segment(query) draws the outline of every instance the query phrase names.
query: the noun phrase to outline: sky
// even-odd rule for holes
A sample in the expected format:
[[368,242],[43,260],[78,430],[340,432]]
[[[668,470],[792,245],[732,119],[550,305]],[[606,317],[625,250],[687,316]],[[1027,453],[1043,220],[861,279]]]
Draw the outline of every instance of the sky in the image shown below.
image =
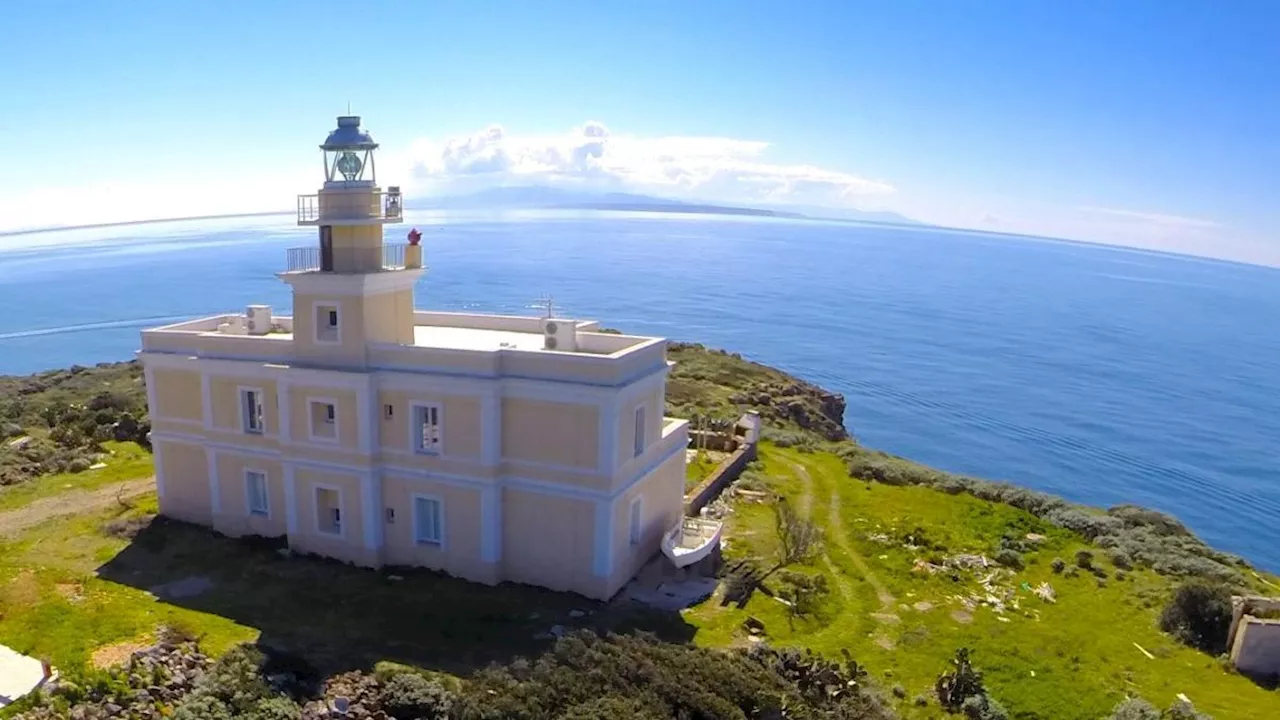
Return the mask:
[[1269,0],[973,0],[606,2],[369,2],[208,0],[112,3],[49,0],[6,8],[0,123],[10,170],[0,174],[0,229],[293,208],[297,193],[314,192],[323,178],[318,145],[348,105],[381,144],[378,181],[413,194],[453,194],[496,185],[559,184],[746,205],[835,207],[891,211],[934,224],[1120,244],[1280,265],[1280,4]]

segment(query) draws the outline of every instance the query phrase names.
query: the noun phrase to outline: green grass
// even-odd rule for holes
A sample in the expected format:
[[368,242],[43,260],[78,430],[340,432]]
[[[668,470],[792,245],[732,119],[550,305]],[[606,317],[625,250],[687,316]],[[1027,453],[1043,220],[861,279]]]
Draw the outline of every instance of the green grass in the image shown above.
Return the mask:
[[[801,571],[827,573],[833,591],[815,616],[790,627],[783,605],[757,592],[744,610],[709,603],[685,614],[699,629],[697,642],[721,645],[743,642],[742,620],[750,614],[765,622],[772,643],[803,646],[831,654],[845,647],[880,676],[882,685],[902,684],[909,694],[900,709],[907,718],[940,717],[937,705],[922,710],[909,704],[916,694],[932,695],[932,684],[957,647],[970,647],[992,693],[1017,719],[1094,720],[1105,716],[1127,694],[1140,695],[1162,707],[1170,704],[1178,693],[1186,693],[1199,708],[1220,720],[1262,718],[1276,712],[1280,697],[1223,668],[1216,659],[1183,646],[1157,629],[1157,616],[1175,581],[1147,570],[1129,571],[1125,580],[1117,580],[1105,552],[1093,547],[1097,564],[1111,575],[1103,588],[1088,572],[1072,578],[1052,573],[1050,562],[1057,556],[1072,562],[1076,550],[1090,547],[1077,537],[1012,507],[917,487],[895,487],[849,480],[842,462],[832,455],[802,453],[766,445],[762,455],[771,488],[808,512],[825,533],[824,553]],[[963,608],[955,598],[977,591],[977,577],[963,574],[960,581],[911,570],[916,558],[975,551],[993,557],[1002,536],[1021,538],[1036,532],[1046,537],[1037,550],[1023,554],[1027,565],[1010,584],[1050,582],[1058,598],[1052,605],[1021,589],[1017,594],[1022,612],[1007,611],[1003,622],[991,608],[977,607],[966,624],[951,617]],[[730,518],[728,556],[770,557],[775,551],[772,509],[764,503],[739,503]],[[945,551],[912,550],[867,538],[878,533],[899,537],[923,526],[931,544],[945,546]],[[885,609],[869,576],[895,597]],[[897,622],[878,622],[871,613],[896,614]],[[934,606],[922,611],[913,606],[923,601]],[[1134,643],[1156,656],[1150,660]]]
[[[200,636],[204,647],[215,655],[240,642],[259,641],[302,654],[324,672],[372,668],[377,662],[387,660],[458,674],[519,655],[534,656],[551,644],[539,636],[555,625],[625,630],[639,626],[675,640],[687,640],[694,632],[675,614],[606,606],[577,596],[514,584],[485,587],[421,569],[368,570],[317,558],[280,556],[275,542],[226,539],[204,528],[159,519],[143,529],[131,540],[112,536],[104,527],[113,520],[148,517],[156,511],[154,495],[148,494],[128,509],[118,507],[39,525],[8,544],[0,544],[0,643],[30,655],[46,657],[66,671],[83,667],[97,648],[146,636],[162,624],[175,624]],[[165,583],[192,577],[208,578],[214,587],[196,597],[158,600],[147,591]]]
[[152,454],[134,442],[103,442],[103,447],[110,455],[102,460],[108,467],[77,473],[65,473],[45,476],[17,485],[0,487],[0,511],[23,507],[35,500],[60,494],[72,490],[94,490],[111,484],[149,476],[154,471]]
[[705,452],[699,452],[686,466],[686,474],[685,493],[689,493],[713,473],[720,463],[717,458],[725,454],[718,454],[714,456]]

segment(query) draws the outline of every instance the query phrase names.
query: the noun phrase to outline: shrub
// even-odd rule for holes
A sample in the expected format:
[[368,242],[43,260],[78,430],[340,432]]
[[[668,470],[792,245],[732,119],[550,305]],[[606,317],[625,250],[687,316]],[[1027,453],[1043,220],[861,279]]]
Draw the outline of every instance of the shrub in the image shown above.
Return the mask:
[[1232,614],[1232,594],[1229,588],[1200,581],[1191,581],[1180,586],[1164,609],[1160,619],[1160,628],[1171,634],[1183,643],[1214,655],[1218,655],[1226,650]]
[[1022,555],[1016,551],[1008,548],[1006,548],[997,552],[994,559],[1000,565],[1016,570],[1022,570],[1025,566]]
[[440,683],[417,673],[408,672],[392,675],[384,684],[381,691],[381,702],[387,713],[395,717],[408,718],[442,718],[447,717],[454,703],[454,694]]
[[1061,574],[1067,565],[1061,557],[1055,557],[1051,562],[1052,571],[1056,574]]
[[1133,566],[1132,559],[1128,553],[1119,549],[1113,549],[1109,554],[1112,564],[1117,568],[1123,570],[1130,570]]
[[[551,649],[535,661],[518,661],[476,672],[458,694],[451,717],[461,720],[531,720],[538,718],[638,717],[642,718],[699,717],[703,718],[782,717],[783,708],[798,717],[841,717],[850,720],[888,720],[894,716],[864,689],[865,672],[848,658],[843,665],[826,661],[815,655],[762,647],[728,652],[680,644],[663,643],[648,635],[607,636],[581,631],[559,638]],[[830,687],[841,687],[839,695],[829,692]]]
[[959,648],[951,661],[952,669],[940,675],[935,682],[935,691],[941,706],[950,712],[956,712],[962,709],[965,702],[971,698],[984,695],[985,690],[981,674],[971,664],[968,648]]
[[84,472],[90,469],[93,463],[89,459],[82,457],[75,457],[67,465],[67,471],[73,473],[79,473]]
[[1008,720],[1008,713],[997,701],[985,694],[968,697],[963,703],[960,709],[968,720]]
[[1092,552],[1088,550],[1078,550],[1075,556],[1075,559],[1077,567],[1087,570],[1093,570],[1093,560],[1094,556]]
[[1117,705],[1107,720],[1161,720],[1161,714],[1156,708],[1146,701],[1140,698],[1129,698]]

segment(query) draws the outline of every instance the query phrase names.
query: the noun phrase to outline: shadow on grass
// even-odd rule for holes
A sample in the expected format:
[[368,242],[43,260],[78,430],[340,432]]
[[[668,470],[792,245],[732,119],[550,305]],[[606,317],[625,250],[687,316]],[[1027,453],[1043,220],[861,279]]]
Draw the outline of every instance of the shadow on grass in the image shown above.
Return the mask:
[[363,569],[319,557],[282,556],[283,539],[231,539],[199,526],[159,517],[138,531],[131,543],[96,571],[101,578],[151,592],[160,586],[196,588],[195,594],[159,591],[160,601],[224,617],[260,632],[259,646],[304,658],[324,675],[355,669],[369,669],[377,661],[388,660],[463,675],[492,663],[534,656],[552,644],[547,632],[557,624],[568,630],[583,627],[619,632],[648,631],[670,642],[690,642],[696,630],[677,613],[656,610],[630,603],[600,603],[581,596],[510,583],[489,587],[420,568]]

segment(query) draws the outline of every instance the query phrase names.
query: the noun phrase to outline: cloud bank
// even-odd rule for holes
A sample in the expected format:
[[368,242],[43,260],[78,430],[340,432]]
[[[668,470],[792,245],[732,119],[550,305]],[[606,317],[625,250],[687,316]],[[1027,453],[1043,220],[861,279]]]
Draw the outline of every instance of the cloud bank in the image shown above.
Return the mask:
[[864,199],[892,194],[897,190],[889,183],[804,164],[778,164],[764,160],[769,143],[718,137],[688,136],[644,137],[614,133],[601,122],[591,121],[560,135],[517,135],[496,124],[468,136],[415,142],[410,151],[411,187],[433,193],[457,193],[504,185],[540,184],[650,193],[682,198],[778,204],[818,204],[855,207]]

